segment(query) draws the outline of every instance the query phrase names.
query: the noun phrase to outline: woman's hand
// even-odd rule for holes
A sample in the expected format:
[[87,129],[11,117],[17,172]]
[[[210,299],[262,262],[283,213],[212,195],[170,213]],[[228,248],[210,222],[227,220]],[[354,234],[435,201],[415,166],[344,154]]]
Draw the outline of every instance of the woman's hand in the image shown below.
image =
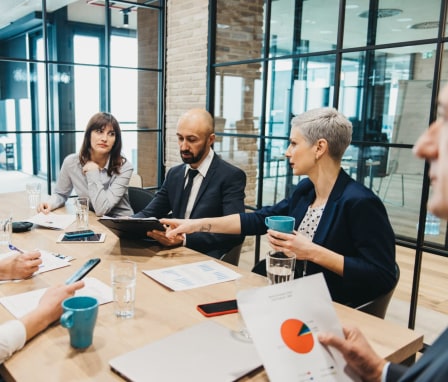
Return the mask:
[[187,219],[160,219],[160,222],[165,225],[167,225],[166,237],[170,239],[177,237],[180,235],[182,235],[200,231],[200,222],[199,224],[200,219],[195,220]]
[[47,213],[51,212],[51,207],[49,203],[45,202],[41,203],[40,203],[37,208],[37,212],[41,212],[45,214],[49,214]]
[[271,247],[275,250],[295,255],[297,259],[302,260],[309,260],[308,253],[311,247],[314,245],[310,239],[303,235],[297,232],[291,233],[284,233],[270,229],[267,232],[267,237]]
[[99,170],[99,168],[98,164],[92,161],[88,161],[83,167],[83,169],[82,169],[84,174],[88,172],[89,171]]

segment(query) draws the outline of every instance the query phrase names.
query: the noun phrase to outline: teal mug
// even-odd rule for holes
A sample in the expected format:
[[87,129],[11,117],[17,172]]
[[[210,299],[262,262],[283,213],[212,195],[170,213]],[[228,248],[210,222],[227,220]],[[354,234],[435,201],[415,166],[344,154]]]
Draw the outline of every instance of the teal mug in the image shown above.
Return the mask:
[[295,219],[294,217],[286,216],[271,216],[265,218],[265,223],[268,228],[277,231],[285,233],[293,233],[294,228],[295,224]]
[[93,333],[97,318],[99,304],[97,298],[86,296],[75,296],[66,299],[61,303],[64,311],[60,319],[61,325],[69,330],[70,338],[70,343],[72,347],[82,349],[89,347],[92,343],[93,339]]

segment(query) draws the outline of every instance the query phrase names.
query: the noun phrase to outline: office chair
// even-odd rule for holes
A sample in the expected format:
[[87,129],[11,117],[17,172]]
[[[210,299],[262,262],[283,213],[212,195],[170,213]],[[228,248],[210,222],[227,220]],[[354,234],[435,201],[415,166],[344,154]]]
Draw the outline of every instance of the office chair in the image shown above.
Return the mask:
[[396,283],[392,289],[388,292],[382,295],[355,308],[356,309],[375,316],[384,319],[386,312],[392,296],[398,283],[400,276],[400,269],[397,263],[396,266],[396,274],[397,276]]
[[243,245],[243,243],[240,244],[234,247],[228,252],[222,255],[220,259],[221,260],[228,263],[238,266],[241,252]]
[[128,187],[129,200],[134,213],[136,213],[140,211],[153,199],[155,195],[153,191],[146,189],[138,187]]

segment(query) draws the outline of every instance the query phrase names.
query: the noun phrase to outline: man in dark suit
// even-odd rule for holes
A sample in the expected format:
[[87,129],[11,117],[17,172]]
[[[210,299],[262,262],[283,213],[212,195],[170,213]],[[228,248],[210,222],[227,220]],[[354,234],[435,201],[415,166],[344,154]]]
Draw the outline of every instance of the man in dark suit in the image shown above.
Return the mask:
[[[141,211],[137,213],[132,217],[153,217],[162,218],[170,215],[175,218],[193,218],[214,217],[237,213],[244,212],[244,205],[246,178],[244,171],[228,163],[217,156],[212,149],[215,138],[212,116],[204,109],[192,109],[182,115],[178,122],[177,129],[177,134],[181,157],[184,163],[170,169],[162,186],[152,201]],[[234,247],[242,243],[244,236],[234,235],[215,234],[203,232],[186,235],[183,239],[167,239],[164,233],[154,231],[147,234],[165,246],[174,246],[183,245],[216,258],[220,257]]]
[[[416,363],[409,368],[400,365],[389,363],[377,355],[370,346],[365,338],[357,328],[344,327],[345,340],[332,334],[324,333],[319,334],[319,339],[322,344],[332,346],[339,350],[343,355],[350,367],[359,374],[363,381],[379,382],[384,381],[388,382],[397,381],[425,381],[437,382],[448,381],[448,329],[436,340]],[[444,219],[448,219],[448,85],[441,90],[439,97],[439,117],[419,138],[414,147],[414,153],[419,157],[427,160],[430,165],[429,175],[431,180],[432,192],[427,208],[434,214]]]

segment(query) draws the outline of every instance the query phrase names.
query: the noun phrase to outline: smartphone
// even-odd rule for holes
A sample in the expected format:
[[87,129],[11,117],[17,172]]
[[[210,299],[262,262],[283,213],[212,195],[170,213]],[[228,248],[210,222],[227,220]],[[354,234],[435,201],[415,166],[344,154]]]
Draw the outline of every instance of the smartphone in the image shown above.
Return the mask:
[[89,260],[70,277],[64,283],[68,285],[80,280],[88,274],[94,267],[100,263],[101,259],[99,258],[94,258]]
[[67,232],[63,235],[67,238],[85,237],[91,236],[95,234],[94,231],[90,230],[82,230],[78,231],[73,231]]
[[205,317],[210,317],[238,312],[237,302],[234,298],[234,300],[228,300],[216,302],[211,303],[201,304],[197,306],[198,311],[202,313]]

